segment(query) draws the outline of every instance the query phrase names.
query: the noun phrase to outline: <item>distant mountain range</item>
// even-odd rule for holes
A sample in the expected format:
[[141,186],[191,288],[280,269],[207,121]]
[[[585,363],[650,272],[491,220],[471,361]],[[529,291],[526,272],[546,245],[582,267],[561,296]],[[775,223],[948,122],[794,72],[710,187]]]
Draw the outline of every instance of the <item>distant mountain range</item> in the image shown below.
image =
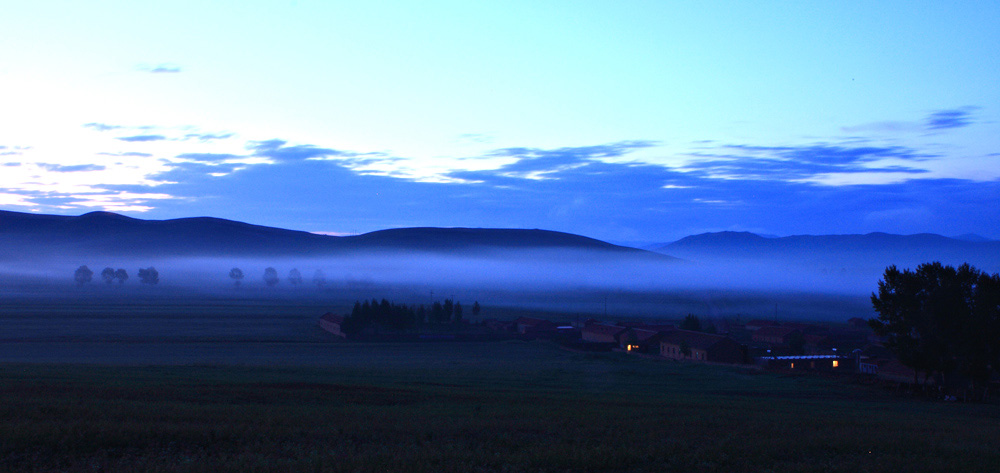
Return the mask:
[[719,232],[689,236],[672,243],[651,247],[655,251],[691,260],[721,262],[729,260],[752,261],[765,261],[771,264],[782,264],[798,266],[820,266],[826,268],[884,268],[892,263],[900,267],[912,267],[925,262],[939,261],[955,265],[965,262],[994,273],[1000,269],[1000,242],[965,235],[961,238],[950,238],[935,234],[898,235],[882,233],[872,233],[861,235],[805,235],[769,238],[747,232]]
[[78,216],[62,216],[0,211],[0,260],[25,260],[62,255],[100,255],[141,257],[200,256],[223,257],[283,256],[304,257],[402,252],[423,252],[454,255],[487,254],[500,257],[517,252],[561,249],[583,251],[617,258],[627,257],[653,261],[675,261],[679,258],[695,263],[749,262],[773,267],[790,266],[827,270],[879,270],[890,264],[909,268],[928,261],[941,261],[949,265],[967,262],[990,272],[1000,271],[1000,242],[967,235],[960,238],[950,238],[934,234],[899,235],[885,234],[766,237],[746,232],[722,232],[693,235],[671,243],[647,247],[650,251],[617,245],[575,234],[533,229],[433,228],[400,228],[342,237],[323,235],[206,217],[165,220],[143,220],[108,212],[93,212]]
[[417,251],[443,253],[474,253],[540,249],[569,249],[652,258],[662,260],[673,259],[653,252],[615,245],[583,236],[546,230],[458,228],[404,228],[378,231],[354,236],[337,237],[256,225],[215,218],[204,217],[167,220],[142,220],[107,212],[93,212],[78,216],[62,216],[0,211],[0,242],[6,255],[0,258],[20,258],[56,255],[60,253],[141,256],[320,256],[361,252]]

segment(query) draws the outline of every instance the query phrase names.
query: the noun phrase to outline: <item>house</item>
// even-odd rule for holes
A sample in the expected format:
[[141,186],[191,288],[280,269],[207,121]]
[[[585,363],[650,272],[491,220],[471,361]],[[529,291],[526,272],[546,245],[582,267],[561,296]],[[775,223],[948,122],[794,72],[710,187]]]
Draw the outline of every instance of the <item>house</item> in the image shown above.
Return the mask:
[[764,326],[756,330],[752,336],[752,341],[756,343],[761,343],[773,345],[787,345],[792,337],[796,335],[801,335],[801,331],[796,328],[791,327],[773,326]]
[[328,312],[319,318],[319,325],[322,329],[339,337],[346,338],[346,336],[342,330],[342,325],[344,321],[344,316],[335,314],[331,312]]
[[737,342],[725,336],[684,330],[676,330],[662,333],[659,343],[660,355],[671,359],[704,361],[722,363],[740,364],[744,362],[744,351],[742,346]]
[[804,340],[803,350],[806,355],[817,355],[830,354],[831,349],[835,348],[833,340],[829,336],[820,334],[807,334],[803,336]]
[[517,324],[513,321],[490,319],[486,319],[481,324],[489,331],[497,333],[513,333],[517,331]]
[[627,329],[624,327],[615,325],[600,323],[593,323],[586,326],[581,329],[581,338],[583,342],[600,343],[604,343],[619,344],[618,335]]
[[764,327],[776,326],[779,324],[775,321],[765,320],[758,319],[749,321],[744,326],[746,330],[751,331],[756,331]]
[[547,320],[527,317],[521,317],[515,320],[517,333],[524,335],[532,335],[536,336],[551,335],[556,332],[557,324]]
[[624,330],[617,335],[619,347],[629,352],[659,354],[659,341],[666,331],[644,328],[631,327]]
[[771,356],[758,358],[757,361],[759,365],[772,369],[809,370],[832,371],[852,371],[855,367],[852,359],[836,355],[794,355],[792,356]]

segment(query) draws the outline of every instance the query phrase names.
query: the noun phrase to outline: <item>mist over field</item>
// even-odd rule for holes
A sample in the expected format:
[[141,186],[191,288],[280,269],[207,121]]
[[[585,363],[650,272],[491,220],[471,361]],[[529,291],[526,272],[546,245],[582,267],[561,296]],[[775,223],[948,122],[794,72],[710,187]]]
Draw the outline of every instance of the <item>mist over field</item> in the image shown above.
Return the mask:
[[[643,255],[626,257],[576,250],[525,250],[495,255],[454,256],[422,252],[385,252],[381,254],[312,258],[280,257],[254,258],[179,257],[139,259],[79,256],[4,263],[1,292],[7,297],[141,297],[332,300],[341,305],[358,299],[385,298],[407,304],[426,304],[449,297],[468,303],[475,301],[494,307],[519,308],[560,313],[578,313],[617,317],[681,317],[688,312],[714,316],[773,315],[776,303],[783,318],[847,319],[868,308],[863,304],[878,279],[878,274],[813,271],[787,266],[766,266],[751,263],[729,264],[691,262]],[[107,284],[99,277],[103,267],[124,268],[131,277],[123,284]],[[137,269],[154,266],[161,278],[156,286],[141,285],[136,275]],[[84,263],[95,273],[91,282],[80,286],[73,281],[73,272]],[[280,281],[271,288],[262,278],[267,267],[275,267]],[[245,277],[238,284],[228,276],[231,268],[241,268]],[[294,286],[287,277],[292,268],[301,272],[302,283]],[[833,305],[809,306],[818,297],[841,302]],[[322,272],[322,285],[315,282],[316,271]]]
[[[333,237],[209,218],[148,221],[102,212],[69,217],[4,212],[0,241],[9,251],[0,256],[0,294],[7,298],[83,300],[145,298],[180,301],[206,299],[241,301],[307,301],[315,307],[302,316],[315,318],[326,310],[345,311],[357,300],[386,298],[400,304],[419,305],[449,298],[493,308],[484,318],[544,311],[569,317],[585,316],[678,319],[689,313],[712,317],[771,317],[841,321],[873,314],[868,299],[887,265],[907,267],[930,261],[958,264],[967,261],[991,273],[1000,267],[999,242],[958,240],[934,235],[903,236],[882,234],[771,238],[730,232],[696,235],[648,251],[615,245],[578,235],[540,230],[447,228],[416,228],[387,230],[347,237]],[[106,284],[99,274],[107,267],[126,270],[128,280]],[[156,267],[160,282],[152,286],[139,283],[138,268]],[[89,284],[74,283],[74,271],[84,264],[94,273]],[[272,286],[264,282],[265,268],[274,268],[278,279]],[[245,277],[237,281],[229,277],[232,268],[239,268]],[[288,275],[295,268],[303,281],[294,285]]]

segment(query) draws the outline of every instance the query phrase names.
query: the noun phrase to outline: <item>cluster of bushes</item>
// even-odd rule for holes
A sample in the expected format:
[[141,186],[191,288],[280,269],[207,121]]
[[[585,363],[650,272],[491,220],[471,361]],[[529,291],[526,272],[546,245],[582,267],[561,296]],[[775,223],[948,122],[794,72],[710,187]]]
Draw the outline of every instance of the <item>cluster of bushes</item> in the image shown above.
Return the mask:
[[[346,316],[342,326],[343,332],[348,336],[363,333],[403,332],[413,330],[423,325],[460,325],[463,321],[463,308],[461,303],[447,299],[443,302],[434,302],[428,311],[424,305],[414,306],[408,306],[404,304],[394,304],[385,299],[380,301],[373,299],[369,301],[356,301],[350,315]],[[473,306],[472,313],[477,316],[481,308],[477,301]]]

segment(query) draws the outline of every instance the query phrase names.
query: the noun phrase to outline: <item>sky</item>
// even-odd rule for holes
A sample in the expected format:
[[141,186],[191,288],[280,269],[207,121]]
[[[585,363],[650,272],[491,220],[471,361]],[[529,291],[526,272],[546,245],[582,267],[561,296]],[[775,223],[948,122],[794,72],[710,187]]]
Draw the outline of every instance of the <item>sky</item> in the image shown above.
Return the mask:
[[1000,237],[1000,2],[906,2],[436,1],[39,1],[4,2],[0,25],[0,210],[73,215],[102,209],[144,219],[214,216],[257,224],[340,235],[413,226],[543,228],[625,243],[669,242],[690,234],[730,230],[769,235],[926,232]]

